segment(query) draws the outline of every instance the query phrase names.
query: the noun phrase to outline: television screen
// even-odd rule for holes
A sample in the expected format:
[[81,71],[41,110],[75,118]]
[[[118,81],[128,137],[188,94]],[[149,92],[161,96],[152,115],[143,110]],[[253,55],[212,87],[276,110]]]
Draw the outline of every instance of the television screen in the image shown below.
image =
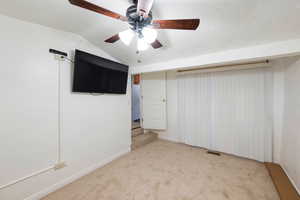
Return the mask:
[[73,83],[73,92],[94,93],[101,93],[122,94],[126,94],[128,75],[128,66],[100,57],[78,50],[76,50],[75,55],[75,61]]

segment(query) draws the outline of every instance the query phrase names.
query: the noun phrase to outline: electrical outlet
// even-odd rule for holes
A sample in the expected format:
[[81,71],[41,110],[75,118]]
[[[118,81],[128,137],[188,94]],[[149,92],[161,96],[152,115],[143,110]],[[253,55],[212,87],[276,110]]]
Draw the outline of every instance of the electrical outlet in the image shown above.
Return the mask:
[[64,162],[59,162],[61,163],[57,163],[54,167],[54,170],[59,170],[65,167],[66,167],[66,163]]

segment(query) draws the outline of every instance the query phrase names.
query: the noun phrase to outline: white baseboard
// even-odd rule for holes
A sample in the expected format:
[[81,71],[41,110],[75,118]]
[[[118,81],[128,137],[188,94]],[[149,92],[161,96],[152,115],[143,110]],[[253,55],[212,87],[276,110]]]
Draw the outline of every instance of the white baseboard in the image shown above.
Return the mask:
[[284,170],[285,173],[288,177],[291,182],[298,193],[300,196],[300,191],[297,187],[295,183],[291,177],[289,175],[287,171],[284,167],[285,166],[281,165],[283,170]]
[[53,192],[73,182],[80,178],[109,163],[123,155],[130,152],[131,150],[131,148],[129,147],[125,149],[108,158],[97,164],[88,168],[84,169],[73,175],[51,186],[45,189],[26,198],[23,200],[39,200],[44,197]]

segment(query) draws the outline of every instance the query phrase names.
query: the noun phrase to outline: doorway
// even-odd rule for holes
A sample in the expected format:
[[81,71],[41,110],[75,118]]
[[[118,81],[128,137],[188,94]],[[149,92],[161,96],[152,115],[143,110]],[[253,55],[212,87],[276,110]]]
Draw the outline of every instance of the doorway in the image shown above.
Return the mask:
[[143,132],[141,124],[141,83],[141,78],[140,74],[138,74],[132,76],[132,85],[131,83],[132,91],[132,132],[132,137],[142,134],[143,134]]
[[132,150],[141,147],[150,143],[158,139],[158,134],[153,130],[164,130],[165,128],[166,118],[165,120],[166,113],[165,106],[166,102],[165,91],[165,73],[150,73],[146,74],[141,74],[133,75],[131,84],[132,90]]

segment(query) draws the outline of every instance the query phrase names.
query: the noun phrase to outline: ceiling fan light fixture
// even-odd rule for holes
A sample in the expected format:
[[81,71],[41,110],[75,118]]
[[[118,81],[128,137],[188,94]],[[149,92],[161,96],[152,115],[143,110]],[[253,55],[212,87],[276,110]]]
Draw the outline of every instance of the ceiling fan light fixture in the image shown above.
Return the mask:
[[143,28],[142,33],[144,38],[143,39],[149,44],[153,43],[156,39],[158,34],[156,30],[155,29],[147,28]]
[[137,47],[138,51],[144,51],[148,49],[149,47],[148,43],[143,39],[145,38],[139,38],[138,40]]
[[119,36],[121,40],[124,44],[128,45],[130,44],[132,40],[135,35],[134,31],[131,30],[131,29],[127,29],[129,30],[126,30],[122,32],[119,33]]
[[[200,19],[180,19],[158,20],[160,19],[153,20],[152,11],[153,4],[155,0],[130,0],[135,4],[128,7],[125,15],[121,15],[117,13],[95,4],[91,2],[96,0],[68,0],[72,5],[80,7],[99,14],[119,20],[126,23],[130,25],[131,30],[127,30],[113,36],[105,40],[106,43],[114,43],[121,40],[127,45],[131,45],[130,44],[134,36],[144,39],[138,42],[138,46],[141,50],[146,49],[151,45],[154,49],[158,49],[164,46],[156,39],[157,33],[156,29],[191,30],[197,30],[200,24]],[[149,27],[154,27],[154,31],[152,28]]]

